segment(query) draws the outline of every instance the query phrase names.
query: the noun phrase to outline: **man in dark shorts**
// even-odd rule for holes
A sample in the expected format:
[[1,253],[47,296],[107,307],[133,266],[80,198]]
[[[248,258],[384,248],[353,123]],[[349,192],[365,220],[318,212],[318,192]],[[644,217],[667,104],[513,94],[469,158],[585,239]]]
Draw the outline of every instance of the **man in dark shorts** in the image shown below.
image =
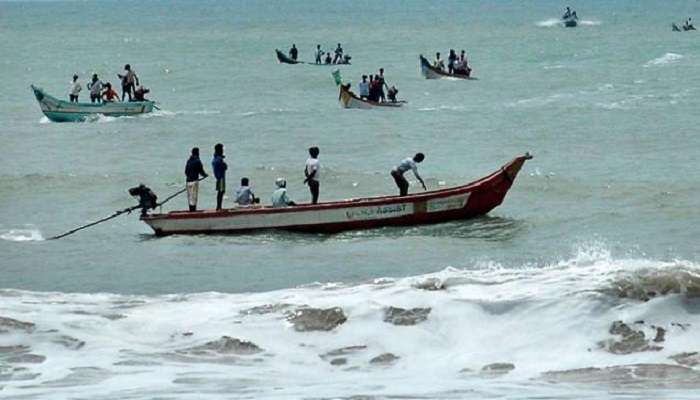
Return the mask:
[[217,201],[217,205],[216,210],[222,210],[222,204],[225,191],[225,176],[227,168],[227,164],[224,160],[225,157],[223,153],[224,149],[223,144],[219,143],[214,146],[214,154],[212,162],[212,167],[216,181]]
[[401,161],[400,164],[392,169],[391,174],[400,192],[400,196],[404,196],[408,195],[409,183],[405,178],[404,175],[407,171],[412,170],[415,176],[421,184],[424,190],[427,190],[425,183],[418,173],[417,164],[422,162],[425,157],[423,153],[416,153],[413,158],[407,158]]

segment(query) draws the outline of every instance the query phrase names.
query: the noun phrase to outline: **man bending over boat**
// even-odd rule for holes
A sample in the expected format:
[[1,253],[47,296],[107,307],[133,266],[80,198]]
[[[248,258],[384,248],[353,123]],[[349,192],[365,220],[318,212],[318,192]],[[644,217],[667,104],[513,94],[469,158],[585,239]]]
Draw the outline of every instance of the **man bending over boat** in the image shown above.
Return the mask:
[[273,208],[281,208],[289,206],[293,206],[297,204],[287,196],[286,181],[284,178],[278,178],[275,182],[277,189],[273,192],[271,200]]
[[198,198],[198,191],[200,176],[203,179],[209,175],[203,170],[203,165],[199,157],[199,147],[194,147],[191,151],[191,155],[186,164],[185,170],[187,195],[189,207],[189,211],[196,211],[196,207]]
[[425,157],[423,153],[416,153],[413,158],[407,158],[401,161],[400,164],[392,169],[391,174],[400,191],[400,196],[404,196],[408,195],[409,183],[405,178],[404,175],[407,171],[411,170],[422,186],[424,190],[427,190],[425,183],[418,173],[417,164],[422,162]]

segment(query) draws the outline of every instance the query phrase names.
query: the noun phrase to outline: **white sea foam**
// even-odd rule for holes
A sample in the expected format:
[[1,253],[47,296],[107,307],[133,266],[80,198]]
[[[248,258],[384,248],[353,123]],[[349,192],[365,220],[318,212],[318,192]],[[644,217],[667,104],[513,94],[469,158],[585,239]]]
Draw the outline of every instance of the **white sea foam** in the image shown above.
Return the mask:
[[[537,22],[536,25],[540,27],[548,27],[546,28],[552,27],[563,26],[562,20],[558,18],[550,18],[545,20]],[[597,20],[587,20],[583,19],[578,21],[578,24],[582,26],[597,26],[602,24],[602,22]]]
[[[10,397],[22,394],[58,398],[69,398],[90,383],[91,398],[111,398],[128,389],[131,398],[183,397],[196,392],[199,399],[246,396],[259,398],[348,397],[353,395],[446,397],[459,398],[507,397],[518,386],[532,394],[560,398],[571,390],[541,383],[539,376],[545,371],[639,363],[674,363],[667,358],[680,352],[699,350],[700,315],[692,311],[700,279],[700,265],[687,262],[613,258],[606,249],[595,245],[578,249],[572,258],[548,265],[527,265],[513,270],[487,261],[464,269],[448,268],[433,274],[401,278],[384,278],[363,284],[321,283],[271,292],[238,294],[209,293],[150,296],[46,293],[0,290],[0,316],[37,324],[32,333],[18,332],[0,337],[0,346],[27,345],[32,353],[47,356],[46,362],[23,365],[28,373],[42,374],[32,380],[3,382],[3,393]],[[615,320],[646,322],[634,326],[650,335],[653,325],[666,328],[666,341],[658,343],[663,350],[614,355],[597,346],[599,341],[610,339],[609,326]],[[286,320],[285,313],[304,306],[319,308],[341,307],[348,320],[331,331],[299,332]],[[223,336],[251,341],[264,350],[260,354],[238,355],[216,346],[206,353],[185,350],[219,340]],[[385,308],[431,308],[426,321],[403,327],[384,322]],[[515,369],[497,380],[486,378],[479,372],[484,365],[498,362],[514,364]],[[342,365],[334,366],[324,353],[349,346],[359,346],[346,351]],[[368,361],[383,352],[400,357],[393,365],[378,367]],[[598,393],[598,398],[607,398],[608,390],[592,385],[582,389]],[[647,302],[633,296],[659,292]],[[459,372],[466,368],[477,372]]]
[[643,66],[645,67],[658,66],[662,66],[671,64],[676,63],[685,57],[681,54],[674,53],[668,52],[670,53],[666,53],[662,56],[649,61]]
[[38,229],[28,228],[24,228],[22,229],[4,229],[0,230],[0,239],[8,241],[20,242],[33,241],[40,241],[45,240],[41,233]]

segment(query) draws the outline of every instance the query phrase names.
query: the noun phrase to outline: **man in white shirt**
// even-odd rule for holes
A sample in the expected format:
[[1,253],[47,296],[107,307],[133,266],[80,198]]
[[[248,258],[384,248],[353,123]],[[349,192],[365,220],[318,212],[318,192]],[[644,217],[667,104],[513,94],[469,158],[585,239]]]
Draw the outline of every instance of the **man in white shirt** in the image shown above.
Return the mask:
[[312,204],[317,204],[318,202],[320,186],[320,169],[321,167],[318,158],[320,152],[318,147],[310,147],[309,152],[310,157],[306,161],[304,173],[305,177],[304,183],[308,184],[312,199]]
[[79,75],[75,74],[72,81],[70,85],[69,96],[70,102],[78,102],[78,99],[79,93],[82,89],[81,85],[80,84],[77,80],[78,80],[78,76]]
[[101,101],[103,85],[102,81],[99,79],[97,74],[93,74],[92,79],[87,85],[87,89],[90,90],[90,98],[92,103],[100,103]]
[[417,164],[423,161],[425,157],[423,153],[416,153],[413,158],[407,158],[401,161],[401,163],[392,169],[391,174],[395,181],[400,191],[400,196],[406,196],[408,193],[409,184],[404,175],[407,171],[411,170],[422,186],[424,190],[427,190],[425,183],[418,173]]
[[367,99],[369,96],[369,83],[367,80],[367,75],[362,75],[362,81],[358,84],[360,97],[363,99]]
[[279,208],[296,205],[296,203],[289,199],[287,193],[286,184],[286,180],[283,178],[278,178],[275,183],[278,188],[273,192],[271,200],[273,208]]
[[237,189],[236,196],[236,204],[246,206],[256,203],[258,199],[255,196],[249,184],[249,178],[245,177],[241,179],[241,187]]

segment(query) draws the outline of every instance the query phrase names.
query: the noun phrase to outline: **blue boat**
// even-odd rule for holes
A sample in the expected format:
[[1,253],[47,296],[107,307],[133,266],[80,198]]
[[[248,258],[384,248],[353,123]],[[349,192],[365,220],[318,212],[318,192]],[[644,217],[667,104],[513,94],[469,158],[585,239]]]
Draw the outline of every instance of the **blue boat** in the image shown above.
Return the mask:
[[88,120],[95,118],[100,115],[115,117],[126,116],[131,116],[153,112],[156,103],[152,101],[130,102],[83,103],[63,101],[56,98],[45,93],[41,88],[31,85],[31,87],[44,115],[52,121],[57,122],[76,122]]

